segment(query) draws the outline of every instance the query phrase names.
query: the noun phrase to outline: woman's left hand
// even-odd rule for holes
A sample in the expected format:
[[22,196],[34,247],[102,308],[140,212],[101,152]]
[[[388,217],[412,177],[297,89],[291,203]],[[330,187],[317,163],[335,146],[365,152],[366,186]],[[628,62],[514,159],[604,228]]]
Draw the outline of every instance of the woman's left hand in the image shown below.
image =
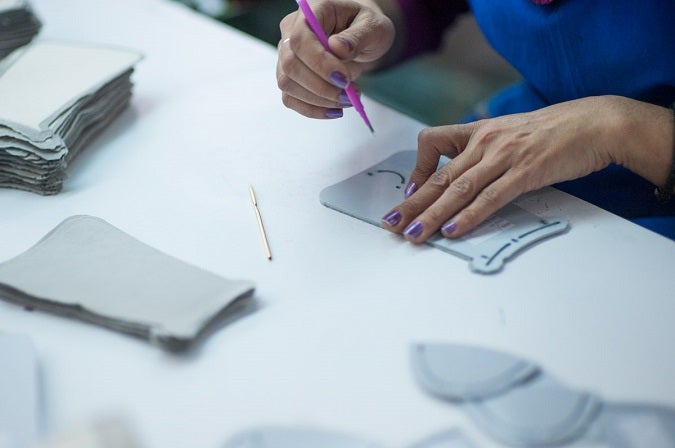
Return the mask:
[[[613,163],[622,164],[653,181],[666,177],[672,150],[668,145],[672,114],[668,109],[621,97],[603,96],[585,98],[558,104],[532,112],[512,115],[465,124],[428,128],[419,133],[417,163],[406,189],[407,199],[384,216],[382,222],[385,228],[404,235],[411,242],[423,242],[438,230],[446,237],[455,238],[466,234],[499,209],[523,193],[559,182],[582,177]],[[454,160],[437,170],[439,159],[443,154]],[[640,170],[649,165],[649,173]]]

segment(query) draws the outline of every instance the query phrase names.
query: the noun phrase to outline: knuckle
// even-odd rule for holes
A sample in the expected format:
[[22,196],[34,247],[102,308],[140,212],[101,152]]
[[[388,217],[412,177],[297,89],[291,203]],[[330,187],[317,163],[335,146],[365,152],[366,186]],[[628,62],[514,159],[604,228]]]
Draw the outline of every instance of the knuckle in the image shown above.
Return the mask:
[[427,146],[432,139],[434,133],[432,128],[424,128],[419,132],[418,137],[418,146],[422,147]]
[[288,75],[286,74],[292,73],[294,61],[294,58],[287,55],[280,54],[278,60],[278,71],[283,74]]
[[278,88],[282,91],[287,91],[292,83],[292,80],[286,75],[282,73],[277,76],[277,84]]
[[292,108],[293,102],[292,97],[289,95],[285,93],[283,93],[282,96],[282,102],[284,106],[290,109]]
[[[478,214],[476,209],[472,207],[468,207],[462,211],[460,216],[461,218],[461,223],[463,228],[472,228],[479,224],[480,218]],[[460,221],[460,219],[457,220]]]
[[424,214],[425,219],[429,224],[433,224],[437,226],[439,222],[440,223],[448,218],[447,213],[442,207],[429,207]]
[[287,15],[280,21],[279,26],[280,31],[284,31],[289,28],[292,24],[294,20],[294,17],[295,13],[292,13]]
[[451,180],[449,174],[444,170],[438,170],[431,175],[428,180],[427,183],[431,186],[441,189],[447,189],[451,184]]
[[450,184],[450,188],[452,189],[452,192],[461,197],[473,197],[475,194],[475,186],[474,182],[470,179],[466,177],[461,177]]
[[477,144],[482,146],[487,145],[494,143],[497,139],[500,133],[491,122],[487,122],[482,126],[480,127],[475,136]]
[[412,197],[402,202],[397,208],[401,213],[404,217],[415,216],[422,207],[423,204],[416,198]]
[[427,203],[419,200],[413,196],[406,200],[397,207],[403,217],[399,226],[402,227],[412,220],[412,218],[418,216],[425,210],[428,205]]
[[501,205],[502,194],[497,188],[491,187],[487,187],[480,193],[479,197],[482,202],[490,206],[496,207]]

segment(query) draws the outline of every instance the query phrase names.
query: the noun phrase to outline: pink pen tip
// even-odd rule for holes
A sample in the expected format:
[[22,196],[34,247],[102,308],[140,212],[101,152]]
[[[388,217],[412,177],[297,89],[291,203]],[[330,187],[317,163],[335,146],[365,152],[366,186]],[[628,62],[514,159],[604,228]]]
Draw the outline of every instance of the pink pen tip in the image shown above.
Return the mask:
[[374,129],[361,104],[358,105],[361,107],[355,107],[355,108],[361,117],[363,121],[368,127],[373,135],[375,133]]

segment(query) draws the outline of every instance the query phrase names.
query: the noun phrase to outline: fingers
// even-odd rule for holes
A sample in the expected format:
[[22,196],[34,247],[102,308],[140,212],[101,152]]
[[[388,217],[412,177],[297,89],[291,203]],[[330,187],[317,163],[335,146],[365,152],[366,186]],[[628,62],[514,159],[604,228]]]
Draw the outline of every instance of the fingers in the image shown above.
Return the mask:
[[[505,153],[493,152],[486,156],[484,150],[485,132],[480,138],[474,137],[481,123],[471,125],[451,126],[431,128],[420,134],[417,164],[406,192],[409,197],[383,217],[382,225],[393,232],[401,233],[410,241],[418,243],[425,241],[440,229],[444,236],[454,238],[465,235],[495,212],[522,193],[525,177],[520,169],[511,169],[505,161]],[[440,155],[455,157],[452,161],[437,170]],[[408,192],[415,181],[420,182],[420,187]]]
[[[437,231],[446,221],[471,202],[487,184],[499,176],[501,172],[500,167],[484,164],[477,164],[480,160],[478,152],[462,154],[432,174],[421,188],[410,197],[393,209],[383,220],[383,225],[393,232],[402,233],[408,239],[415,242],[422,242]],[[393,212],[396,216],[396,220],[388,218]]]
[[410,196],[436,172],[440,158],[442,155],[453,158],[462,153],[468,144],[474,131],[475,123],[461,125],[443,126],[427,128],[420,132],[418,139],[418,149],[416,166],[413,171],[410,177],[409,182],[405,190],[406,197]]
[[[313,74],[305,64],[294,64],[284,72],[284,68],[281,66],[283,59],[280,57],[277,67],[277,78],[278,86],[282,92],[282,101],[285,106],[311,118],[338,118],[342,116],[342,108],[351,106],[351,102],[344,90],[328,84]],[[305,85],[300,84],[296,79],[305,79]],[[284,45],[283,40],[280,45]]]
[[[383,223],[390,230],[401,234],[410,241],[418,243],[423,242],[439,230],[444,236],[452,238],[460,237],[469,232],[502,207],[522,193],[520,182],[515,176],[504,175],[503,168],[496,164],[492,165],[479,164],[458,176],[449,169],[455,162],[451,162],[432,176],[429,181],[413,196],[399,205],[386,215]],[[392,226],[393,222],[386,218],[396,213],[399,218],[398,224]],[[464,168],[460,167],[454,171],[459,171]]]
[[309,118],[322,119],[330,119],[341,118],[344,114],[343,109],[338,107],[332,108],[326,108],[312,105],[312,104],[304,102],[292,96],[282,93],[282,101],[285,106]]
[[[613,135],[602,131],[607,114],[599,113],[593,98],[557,104],[535,111],[485,120],[469,125],[431,128],[420,133],[417,163],[405,192],[407,199],[384,216],[381,222],[386,229],[403,234],[411,242],[423,242],[440,229],[444,236],[454,238],[463,236],[520,194],[566,180],[576,179],[603,168],[612,162],[602,136]],[[452,162],[437,171],[437,165],[442,154],[453,158]]]
[[[297,11],[285,17],[280,24],[282,38],[278,46],[277,83],[282,93],[282,101],[288,107],[306,116],[314,118],[335,118],[342,115],[337,110],[351,105],[343,90],[366,68],[360,62],[354,62],[354,57],[371,60],[384,54],[383,45],[390,46],[393,41],[393,25],[391,25],[391,38],[383,38],[379,44],[376,38],[368,37],[372,34],[381,34],[387,23],[392,24],[382,13],[377,19],[378,13],[356,2],[344,1],[339,3],[331,1],[314,1],[312,5],[316,18],[330,37],[329,44],[331,51],[327,51],[308,26],[303,15]],[[340,32],[347,33],[343,37]]]
[[457,214],[444,222],[441,226],[441,231],[444,236],[451,238],[455,238],[460,237],[468,233],[498,210],[523,193],[519,179],[515,176],[502,176],[484,188],[472,203]]
[[280,41],[278,49],[279,53],[277,64],[277,84],[282,93],[282,101],[288,107],[306,116],[313,118],[335,118],[333,109],[346,107],[350,104],[343,89],[348,83],[348,76],[337,70],[328,74],[328,81],[297,57],[296,51],[307,51],[302,46],[318,46],[319,50],[313,49],[308,51],[313,53],[317,59],[325,59],[323,54],[327,54],[316,38],[309,42],[305,39],[304,43],[295,43],[294,37],[286,37]]

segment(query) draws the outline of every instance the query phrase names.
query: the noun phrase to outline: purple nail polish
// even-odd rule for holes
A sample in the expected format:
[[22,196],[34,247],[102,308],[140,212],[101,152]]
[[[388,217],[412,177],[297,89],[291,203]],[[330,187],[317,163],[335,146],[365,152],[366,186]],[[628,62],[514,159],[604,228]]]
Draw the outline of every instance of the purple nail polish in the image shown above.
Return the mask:
[[417,238],[418,237],[422,234],[424,230],[423,225],[420,221],[415,221],[407,227],[404,231],[404,235],[409,236],[413,238]]
[[343,90],[338,96],[338,105],[341,107],[351,107],[352,105],[351,101],[347,95]]
[[382,219],[382,221],[392,227],[396,226],[401,220],[402,216],[400,212],[398,210],[394,210],[385,215]]
[[342,89],[346,88],[349,84],[347,77],[343,74],[337,71],[333,71],[329,76],[331,83],[338,87]]
[[457,227],[456,223],[452,221],[447,221],[441,228],[441,230],[444,235],[448,235],[455,231],[456,227]]
[[341,36],[337,39],[341,42],[347,47],[349,52],[351,53],[354,49],[354,47],[352,43],[347,39]]
[[324,115],[328,118],[339,118],[343,116],[343,110],[338,108],[334,108],[336,109],[327,109]]
[[410,181],[406,187],[404,191],[405,197],[407,198],[417,191],[417,187],[418,188],[416,183],[412,181]]

